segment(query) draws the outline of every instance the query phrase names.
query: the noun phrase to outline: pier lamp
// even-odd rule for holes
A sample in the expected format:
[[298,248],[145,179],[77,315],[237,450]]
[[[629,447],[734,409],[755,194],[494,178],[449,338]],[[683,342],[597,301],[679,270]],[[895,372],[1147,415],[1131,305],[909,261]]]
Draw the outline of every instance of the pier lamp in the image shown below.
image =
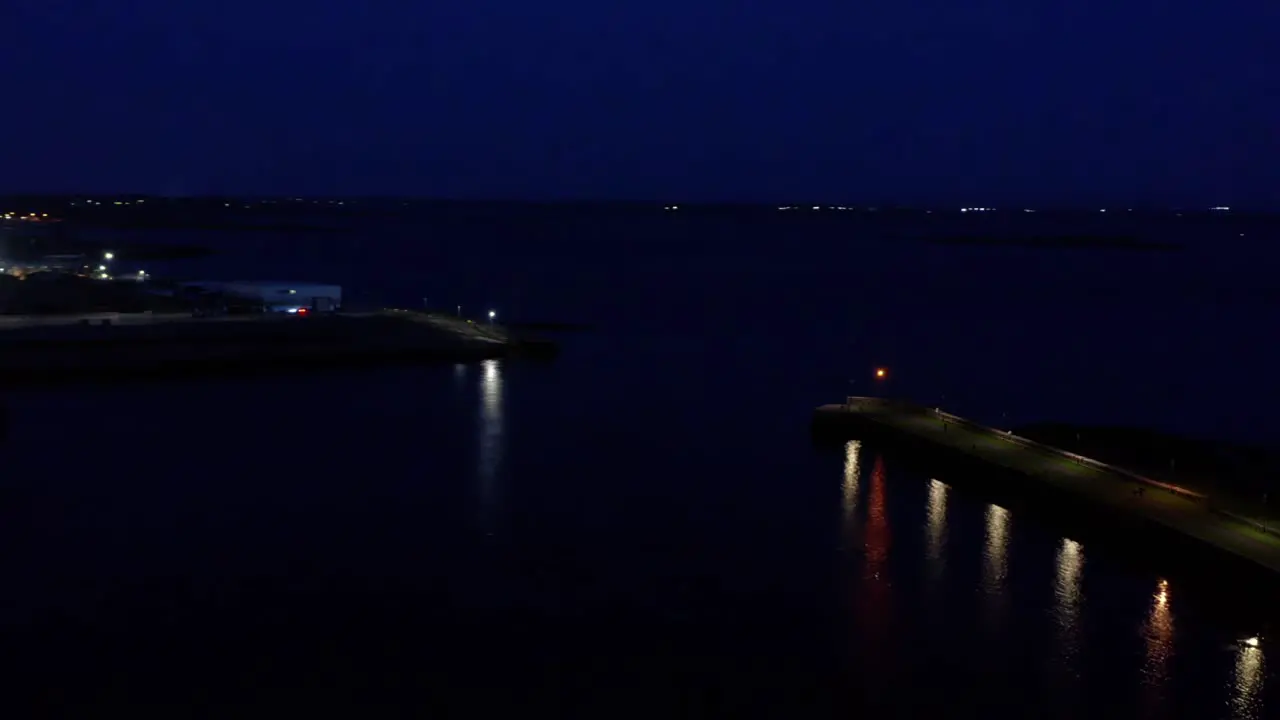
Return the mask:
[[884,395],[884,389],[887,385],[888,371],[885,367],[878,367],[873,370],[873,384],[880,386],[881,390],[877,394]]
[[488,314],[490,324],[492,324],[496,315],[496,311],[490,310]]
[[105,260],[109,261],[114,259],[114,255],[113,253],[108,251],[104,253],[104,256],[103,256]]

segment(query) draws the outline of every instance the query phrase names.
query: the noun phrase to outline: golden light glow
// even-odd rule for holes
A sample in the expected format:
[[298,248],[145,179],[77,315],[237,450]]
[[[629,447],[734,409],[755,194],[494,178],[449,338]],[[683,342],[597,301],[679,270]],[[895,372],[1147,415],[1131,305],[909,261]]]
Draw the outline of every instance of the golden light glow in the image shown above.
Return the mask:
[[843,508],[845,516],[846,525],[852,524],[857,505],[860,470],[860,458],[861,442],[857,440],[849,440],[846,445],[846,454],[844,470],[843,493]]
[[1162,579],[1158,584],[1144,630],[1146,641],[1146,662],[1142,672],[1149,687],[1157,688],[1163,686],[1168,680],[1167,668],[1172,656],[1174,628],[1174,622],[1169,603],[1167,581]]
[[877,368],[875,372],[875,377],[882,379],[887,376],[887,370],[883,368]]
[[1259,639],[1255,637],[1244,641],[1238,651],[1236,663],[1232,703],[1235,717],[1262,717],[1262,699],[1265,674],[1263,651],[1259,646]]
[[947,525],[947,486],[936,479],[931,479],[928,488],[927,522],[928,562],[930,576],[936,580],[943,573],[945,566],[945,552]]
[[1007,575],[1007,558],[1009,534],[1010,514],[1008,510],[995,504],[989,504],[986,511],[986,533],[984,553],[984,588],[989,595],[999,595],[1003,590]]
[[480,454],[477,468],[478,490],[484,524],[488,525],[492,518],[492,514],[499,501],[498,475],[505,447],[504,417],[503,368],[501,361],[487,358],[481,365],[480,389],[481,397],[479,432],[479,446]]
[[1056,605],[1053,612],[1059,642],[1058,655],[1070,677],[1074,677],[1074,667],[1080,656],[1083,637],[1080,626],[1080,617],[1083,604],[1082,577],[1085,560],[1082,545],[1072,540],[1063,537],[1057,556],[1057,576],[1055,585]]

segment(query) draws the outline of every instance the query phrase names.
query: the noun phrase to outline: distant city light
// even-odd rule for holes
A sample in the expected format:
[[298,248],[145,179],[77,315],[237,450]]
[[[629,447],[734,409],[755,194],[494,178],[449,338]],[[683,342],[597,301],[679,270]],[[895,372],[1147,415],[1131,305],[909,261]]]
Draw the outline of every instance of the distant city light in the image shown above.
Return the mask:
[[109,261],[114,259],[114,255],[113,253],[108,251],[104,253],[104,259]]
[[875,377],[879,379],[883,379],[887,377],[887,370],[884,368],[877,368],[875,371]]

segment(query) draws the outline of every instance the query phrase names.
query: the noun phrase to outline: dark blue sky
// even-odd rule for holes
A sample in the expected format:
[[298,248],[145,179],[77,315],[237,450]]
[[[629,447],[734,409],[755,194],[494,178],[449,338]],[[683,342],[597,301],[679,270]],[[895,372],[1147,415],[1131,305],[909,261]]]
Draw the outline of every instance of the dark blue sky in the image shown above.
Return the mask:
[[876,3],[824,0],[565,1],[463,0],[440,2],[397,0],[5,0],[0,6],[0,98],[0,190],[382,194],[547,198],[580,197],[1011,203],[1102,202],[1280,205],[1280,3],[1275,0],[1053,0],[900,0]]

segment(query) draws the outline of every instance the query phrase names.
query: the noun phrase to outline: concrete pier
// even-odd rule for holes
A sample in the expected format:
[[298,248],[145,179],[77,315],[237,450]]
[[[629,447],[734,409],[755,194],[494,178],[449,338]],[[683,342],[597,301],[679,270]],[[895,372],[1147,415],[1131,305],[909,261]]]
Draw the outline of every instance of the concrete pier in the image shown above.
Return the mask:
[[868,435],[906,441],[923,451],[934,450],[960,456],[1011,472],[1093,506],[1140,517],[1280,575],[1280,529],[1248,516],[1215,507],[1212,498],[1189,489],[1145,477],[1105,463],[1019,437],[1006,430],[990,427],[932,408],[882,398],[850,397],[844,403],[820,406],[814,413],[814,432],[830,437],[850,438]]
[[552,357],[557,350],[553,344],[513,335],[498,326],[482,326],[458,320],[443,320],[411,312],[392,310],[307,317],[281,315],[196,318],[186,315],[104,313],[76,316],[6,318],[0,325],[0,384],[54,383],[244,371],[339,367],[400,362],[463,362],[512,356]]

